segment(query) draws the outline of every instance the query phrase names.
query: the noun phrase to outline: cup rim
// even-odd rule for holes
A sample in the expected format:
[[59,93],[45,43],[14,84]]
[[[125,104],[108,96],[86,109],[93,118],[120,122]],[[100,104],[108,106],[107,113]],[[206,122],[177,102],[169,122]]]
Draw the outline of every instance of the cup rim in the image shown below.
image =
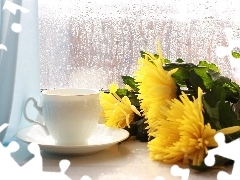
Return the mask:
[[[64,97],[69,96],[67,97],[72,96],[81,96],[92,95],[96,95],[100,93],[99,90],[95,89],[87,88],[58,88],[54,89],[51,89],[45,90],[41,92],[43,95],[52,96],[66,96]],[[59,92],[62,91],[61,93]],[[67,92],[68,91],[70,92]]]

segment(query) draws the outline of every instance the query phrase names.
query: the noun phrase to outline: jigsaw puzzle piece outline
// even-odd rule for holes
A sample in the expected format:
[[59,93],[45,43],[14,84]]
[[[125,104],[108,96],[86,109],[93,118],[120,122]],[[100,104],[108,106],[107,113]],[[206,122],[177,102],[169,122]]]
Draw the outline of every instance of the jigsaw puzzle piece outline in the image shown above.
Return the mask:
[[28,13],[30,10],[21,6],[11,2],[7,0],[6,0],[4,6],[3,5],[3,10],[9,10],[12,14],[16,15],[17,10],[21,11],[23,13]]
[[215,156],[218,155],[234,161],[234,162],[231,175],[226,172],[222,171],[218,172],[217,179],[235,179],[239,177],[240,177],[240,170],[239,172],[240,164],[240,157],[238,157],[238,153],[240,152],[240,138],[237,139],[228,143],[225,143],[225,137],[223,133],[217,133],[214,137],[215,141],[218,143],[218,147],[214,148],[209,150],[207,155],[204,160],[205,164],[208,166],[213,166],[215,163]]
[[187,167],[187,169],[180,168],[178,165],[174,165],[172,166],[170,171],[173,176],[180,176],[181,178],[181,180],[188,180],[190,172],[190,171]]

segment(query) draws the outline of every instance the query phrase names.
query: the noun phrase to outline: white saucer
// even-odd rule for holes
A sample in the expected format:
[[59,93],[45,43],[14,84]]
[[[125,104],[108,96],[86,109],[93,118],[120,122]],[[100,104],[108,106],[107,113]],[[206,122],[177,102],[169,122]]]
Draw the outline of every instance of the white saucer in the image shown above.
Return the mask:
[[52,154],[67,155],[83,155],[95,153],[99,151],[103,150],[128,138],[129,136],[129,132],[123,129],[113,128],[106,127],[104,124],[98,124],[98,125],[93,135],[89,138],[88,143],[87,145],[67,146],[57,145],[56,146],[54,141],[51,137],[46,135],[45,131],[43,130],[41,126],[37,125],[33,125],[20,130],[17,134],[17,138],[18,138],[23,141],[29,143],[33,142],[38,144],[40,147],[40,149],[44,151]]

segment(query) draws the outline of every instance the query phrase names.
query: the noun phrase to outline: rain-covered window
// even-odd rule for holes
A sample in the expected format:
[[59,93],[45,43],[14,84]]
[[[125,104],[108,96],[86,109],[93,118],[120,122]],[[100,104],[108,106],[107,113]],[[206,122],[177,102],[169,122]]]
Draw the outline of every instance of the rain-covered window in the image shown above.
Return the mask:
[[[221,51],[221,57],[217,56],[216,51],[218,47],[223,46],[222,49],[229,47],[229,39],[237,40],[240,39],[240,19],[239,0],[203,0],[199,1],[187,0],[150,0],[146,1],[140,0],[61,0],[39,0],[40,51],[41,69],[41,88],[80,87],[106,89],[109,83],[114,83],[122,84],[121,75],[132,75],[136,67],[141,50],[155,53],[157,49],[157,42],[161,42],[164,57],[173,61],[180,57],[188,62],[197,62],[200,60],[206,60],[217,64],[220,68],[223,74],[233,78],[237,78],[235,74],[238,72],[238,63],[231,62],[231,59],[225,51]],[[238,50],[238,46],[230,47]]]

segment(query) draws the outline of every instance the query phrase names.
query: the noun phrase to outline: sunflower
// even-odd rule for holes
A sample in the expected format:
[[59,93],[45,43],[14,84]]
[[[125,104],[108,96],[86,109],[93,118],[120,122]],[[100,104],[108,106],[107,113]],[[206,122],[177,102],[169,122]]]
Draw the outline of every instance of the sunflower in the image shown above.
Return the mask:
[[171,70],[173,71],[168,71],[164,70],[162,66],[164,62],[161,51],[160,44],[159,42],[158,47],[159,56],[157,57],[148,53],[145,54],[145,58],[140,58],[138,62],[139,69],[134,73],[135,81],[138,83],[139,93],[138,99],[140,100],[140,106],[147,121],[148,125],[148,132],[150,136],[155,136],[156,127],[155,127],[159,125],[159,120],[163,118],[163,115],[159,108],[163,106],[169,107],[167,101],[176,97],[177,86],[174,80],[171,75],[177,71],[177,69]]
[[169,163],[174,163],[181,160],[186,163],[190,163],[193,165],[201,165],[209,147],[216,147],[217,145],[214,139],[215,134],[219,132],[223,132],[224,134],[228,134],[233,133],[240,130],[239,126],[236,126],[222,129],[218,131],[211,128],[210,124],[204,125],[203,109],[202,100],[202,91],[199,87],[198,92],[198,99],[190,100],[183,91],[181,97],[180,95],[180,100],[174,99],[169,102],[169,107],[164,107],[161,111],[167,118],[161,121],[155,138],[147,144],[150,151],[150,157],[153,159]]
[[135,106],[131,105],[129,98],[125,96],[122,98],[119,97],[116,92],[118,88],[119,87],[115,84],[111,84],[110,87],[110,93],[106,93],[102,92],[100,94],[100,103],[103,110],[101,114],[105,119],[105,124],[110,127],[125,128],[126,126],[130,127],[130,123],[133,121],[135,113],[141,116],[139,112],[136,108]]

